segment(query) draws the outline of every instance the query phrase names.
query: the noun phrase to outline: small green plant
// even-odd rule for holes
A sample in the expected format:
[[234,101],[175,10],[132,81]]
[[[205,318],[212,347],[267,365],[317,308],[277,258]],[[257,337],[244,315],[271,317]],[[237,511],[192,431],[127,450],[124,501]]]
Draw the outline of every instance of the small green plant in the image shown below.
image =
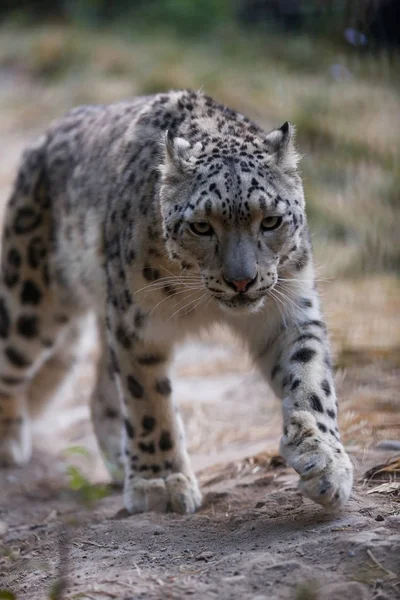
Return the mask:
[[[103,484],[92,484],[89,480],[78,466],[72,465],[71,464],[66,466],[66,473],[68,477],[68,488],[73,491],[79,502],[90,508],[97,502],[111,493],[111,486]],[[88,459],[92,458],[90,453],[84,446],[71,446],[64,451],[65,456],[79,456]]]
[[8,590],[3,590],[0,590],[0,600],[17,600],[17,599],[14,593]]
[[69,480],[69,487],[76,495],[80,502],[90,508],[98,501],[107,496],[111,493],[111,489],[109,485],[99,484],[101,485],[92,484],[85,476],[79,468],[72,465],[67,466],[67,473]]

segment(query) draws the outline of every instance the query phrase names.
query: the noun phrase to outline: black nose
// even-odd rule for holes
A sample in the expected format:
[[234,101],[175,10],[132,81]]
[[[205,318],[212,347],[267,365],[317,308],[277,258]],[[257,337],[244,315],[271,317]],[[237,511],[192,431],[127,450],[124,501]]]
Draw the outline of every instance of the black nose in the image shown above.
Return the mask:
[[223,277],[226,283],[238,293],[243,293],[247,292],[250,287],[255,283],[257,279],[257,274],[253,279],[249,278],[238,280],[228,280],[223,274]]

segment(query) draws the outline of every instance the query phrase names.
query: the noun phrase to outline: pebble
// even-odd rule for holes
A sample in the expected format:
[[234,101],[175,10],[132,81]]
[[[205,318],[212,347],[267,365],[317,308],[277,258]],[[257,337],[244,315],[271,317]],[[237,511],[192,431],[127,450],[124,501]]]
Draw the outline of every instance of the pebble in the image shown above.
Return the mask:
[[381,514],[377,514],[375,518],[376,521],[385,521],[385,519]]
[[194,558],[198,561],[202,561],[200,560],[206,561],[214,557],[215,554],[213,552],[207,551],[203,551],[203,552],[199,554]]

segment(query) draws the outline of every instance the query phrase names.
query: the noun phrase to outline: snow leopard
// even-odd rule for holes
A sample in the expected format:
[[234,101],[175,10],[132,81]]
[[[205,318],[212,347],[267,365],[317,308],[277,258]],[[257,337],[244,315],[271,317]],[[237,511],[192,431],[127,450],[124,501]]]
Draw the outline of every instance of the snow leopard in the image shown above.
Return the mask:
[[[338,426],[338,409],[329,340],[316,288],[313,261],[298,154],[294,140],[294,127],[287,122],[268,133],[247,117],[200,92],[183,90],[140,97],[114,104],[77,107],[50,125],[45,133],[24,152],[6,209],[2,240],[0,291],[0,462],[2,466],[23,465],[30,460],[32,449],[30,396],[33,382],[49,369],[68,338],[67,332],[85,315],[95,314],[101,357],[91,403],[92,420],[101,452],[114,480],[123,486],[124,505],[131,514],[147,511],[191,513],[201,506],[202,495],[188,456],[182,421],[173,397],[170,369],[174,348],[180,340],[215,324],[225,324],[242,340],[260,372],[282,402],[283,424],[280,453],[300,476],[299,487],[306,496],[328,508],[339,508],[350,498],[354,467],[341,441]],[[46,404],[64,374],[61,368],[41,400]],[[243,388],[243,401],[252,405]]]

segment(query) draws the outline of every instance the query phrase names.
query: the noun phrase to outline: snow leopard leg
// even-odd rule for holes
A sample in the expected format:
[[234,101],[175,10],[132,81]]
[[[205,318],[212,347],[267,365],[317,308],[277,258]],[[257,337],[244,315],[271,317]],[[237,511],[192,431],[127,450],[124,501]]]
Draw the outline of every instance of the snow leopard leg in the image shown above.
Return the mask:
[[182,421],[173,402],[171,383],[168,375],[170,355],[170,350],[165,343],[150,343],[143,340],[127,323],[133,323],[133,318],[122,322],[117,311],[113,308],[108,322],[110,351],[121,401],[121,410],[123,417],[123,455],[125,475],[124,490],[124,501],[126,509],[133,513],[148,511],[164,512],[170,510],[180,513],[192,513],[200,506],[201,496],[196,479],[192,471],[185,445]]
[[284,430],[280,448],[282,454],[288,462],[300,475],[300,487],[305,494],[316,502],[333,509],[344,504],[350,496],[353,480],[353,466],[341,442],[337,421],[338,407],[326,328],[319,311],[317,294],[310,289],[306,298],[299,298],[299,305],[303,306],[295,322],[282,328],[272,343],[266,343],[263,350],[261,340],[253,350],[258,364],[279,397],[283,398],[283,410]]
[[0,464],[4,466],[20,465],[27,462],[31,455],[31,432],[28,399],[32,382],[42,367],[53,354],[72,316],[72,308],[68,309],[58,301],[49,262],[51,246],[52,222],[47,182],[42,169],[43,142],[39,141],[38,145],[27,151],[24,155],[14,188],[6,210],[1,253],[0,292]]

